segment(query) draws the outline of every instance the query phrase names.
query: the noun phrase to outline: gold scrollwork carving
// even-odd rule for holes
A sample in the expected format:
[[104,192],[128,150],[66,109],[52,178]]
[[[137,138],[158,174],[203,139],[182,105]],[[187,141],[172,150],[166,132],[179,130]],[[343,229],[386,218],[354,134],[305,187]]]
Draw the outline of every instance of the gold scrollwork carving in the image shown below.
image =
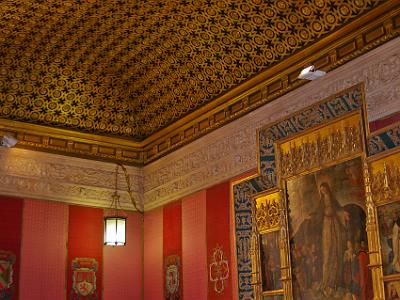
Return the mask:
[[280,222],[280,212],[279,197],[279,193],[274,193],[264,196],[260,197],[256,199],[255,212],[255,220],[258,232],[261,233],[270,230],[278,229]]
[[358,153],[362,152],[362,142],[359,118],[358,114],[351,117],[319,129],[313,132],[284,143],[280,144],[280,170],[282,178],[285,178],[296,175],[302,172],[316,168],[333,161],[337,161]]
[[[260,261],[261,260],[260,253],[261,242],[260,241],[260,235],[267,233],[276,232],[280,230],[281,218],[281,213],[282,213],[280,201],[281,201],[281,191],[277,191],[271,193],[258,196],[255,198],[252,204],[252,236],[250,250],[250,255],[252,262],[252,283],[255,294],[255,300],[261,300],[263,292],[262,281],[262,269]],[[273,293],[278,291],[269,291]]]
[[368,239],[369,257],[369,264],[373,279],[373,289],[375,297],[374,299],[382,299],[384,294],[384,288],[383,283],[381,279],[383,275],[382,268],[382,262],[380,252],[379,250],[380,246],[379,244],[377,223],[376,206],[373,200],[371,182],[371,178],[367,162],[364,159],[364,164],[363,168],[364,174],[366,202],[367,214],[367,222],[366,227]]
[[371,179],[371,188],[374,200],[377,203],[386,202],[396,198],[400,197],[400,165],[399,161],[400,157],[400,154],[397,154],[396,157],[385,159],[383,161],[372,163],[372,169],[373,175]]

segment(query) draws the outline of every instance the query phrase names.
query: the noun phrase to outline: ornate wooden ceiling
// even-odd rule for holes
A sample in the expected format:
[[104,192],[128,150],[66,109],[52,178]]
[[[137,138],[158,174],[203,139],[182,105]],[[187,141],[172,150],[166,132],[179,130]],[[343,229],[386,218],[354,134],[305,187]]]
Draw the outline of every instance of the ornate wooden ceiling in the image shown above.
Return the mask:
[[302,84],[296,78],[299,70],[307,63],[314,63],[327,71],[397,35],[400,27],[398,1],[370,0],[169,0],[140,1],[118,0],[99,1],[93,0],[52,0],[10,1],[0,3],[0,129],[17,133],[22,146],[38,148],[45,150],[141,164],[149,162]]

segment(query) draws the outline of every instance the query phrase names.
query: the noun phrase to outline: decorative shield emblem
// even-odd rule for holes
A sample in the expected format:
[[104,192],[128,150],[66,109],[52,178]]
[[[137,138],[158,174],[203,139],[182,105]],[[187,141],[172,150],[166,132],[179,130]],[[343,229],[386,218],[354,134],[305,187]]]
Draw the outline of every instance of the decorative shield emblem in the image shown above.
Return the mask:
[[98,264],[96,260],[92,258],[76,258],[72,261],[73,277],[73,291],[71,292],[71,296],[72,300],[88,299],[93,300],[97,300],[96,281],[96,272],[98,269]]
[[225,283],[229,277],[229,266],[228,261],[222,247],[218,246],[213,249],[212,260],[209,266],[209,271],[210,281],[213,285],[213,288],[216,293],[221,294],[225,289]]
[[178,256],[174,255],[166,258],[165,267],[165,271],[166,293],[166,299],[171,299],[175,300],[180,299],[179,290],[180,282],[179,284],[180,278],[179,270],[180,264],[180,260]]
[[0,250],[0,300],[6,300],[11,299],[14,290],[13,281],[13,265],[15,264],[16,258],[16,257],[12,252]]

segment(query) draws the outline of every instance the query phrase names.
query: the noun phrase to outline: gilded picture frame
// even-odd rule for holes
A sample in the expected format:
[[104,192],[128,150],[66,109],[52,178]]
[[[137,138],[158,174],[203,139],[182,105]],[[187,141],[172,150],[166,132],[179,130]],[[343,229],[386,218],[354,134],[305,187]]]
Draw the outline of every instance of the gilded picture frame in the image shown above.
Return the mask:
[[281,258],[282,253],[280,247],[281,242],[280,235],[281,211],[281,192],[278,190],[274,190],[267,193],[256,194],[253,200],[253,220],[255,230],[253,234],[253,249],[254,265],[258,266],[253,275],[253,283],[260,299],[281,299],[278,297],[283,297]]
[[[371,204],[366,196],[368,192],[366,177],[368,173],[366,159],[366,131],[364,111],[360,109],[351,113],[287,138],[278,140],[274,144],[276,159],[277,187],[280,191],[281,198],[281,220],[280,229],[281,241],[280,245],[283,295],[285,299],[319,299],[318,297],[310,298],[298,297],[294,283],[294,277],[296,269],[294,265],[292,238],[290,212],[290,197],[291,189],[287,187],[291,182],[312,176],[316,174],[325,173],[332,168],[341,169],[337,172],[348,172],[347,176],[351,176],[352,163],[357,160],[359,207],[363,208],[357,210],[363,215],[359,224],[363,224],[357,231],[358,236],[362,232],[363,237],[357,241],[358,245],[363,244],[357,248],[357,258],[354,253],[346,255],[354,259],[364,259],[363,272],[368,275],[371,281],[368,286],[368,296],[362,296],[360,291],[354,292],[357,288],[347,288],[343,286],[332,293],[331,298],[325,294],[323,299],[340,299],[346,299],[346,297],[360,297],[364,299],[372,299],[374,295],[378,295],[378,299],[383,299],[385,292],[381,278],[373,266],[377,264],[376,256],[370,255],[380,249],[376,243],[377,233],[373,225],[377,217],[371,213]],[[259,287],[255,289],[256,299],[263,299],[265,292],[261,287],[262,282],[258,282]],[[347,253],[352,253],[355,241],[347,241]],[[256,262],[258,264],[254,269],[261,273],[259,258]],[[260,244],[256,255],[260,255]],[[348,285],[350,279],[346,278]],[[363,293],[367,293],[364,288]]]
[[[396,132],[400,132],[400,128],[381,136],[373,136],[369,133],[363,84],[359,84],[274,122],[257,130],[258,160],[258,173],[232,184],[236,234],[235,238],[238,263],[238,291],[240,299],[262,299],[274,295],[283,295],[283,299],[296,299],[293,292],[293,264],[291,255],[289,221],[289,207],[290,201],[287,188],[288,181],[326,170],[356,158],[360,160],[359,169],[363,173],[365,198],[364,214],[367,239],[370,275],[372,280],[374,300],[385,299],[385,287],[382,274],[382,265],[380,256],[378,223],[375,204],[372,198],[369,160],[371,156],[400,145],[400,138],[396,138]],[[261,280],[260,245],[260,233],[256,223],[256,208],[254,199],[261,195],[279,192],[280,216],[279,230],[282,291],[264,291]],[[391,140],[386,140],[389,135]]]
[[289,239],[292,275],[293,299],[325,300],[342,299],[373,299],[372,276],[368,268],[369,263],[366,227],[366,214],[365,193],[363,177],[362,160],[359,156],[301,176],[297,176],[287,179],[286,183],[288,199]]
[[[399,258],[400,234],[399,235],[400,223],[400,149],[397,147],[368,158],[368,177],[369,192],[367,195],[373,205],[372,206],[376,224],[375,228],[376,243],[380,245],[374,254],[377,262],[374,267],[383,280],[379,287],[385,298],[378,299],[400,299],[400,262]],[[383,133],[388,129],[385,128],[375,134]]]

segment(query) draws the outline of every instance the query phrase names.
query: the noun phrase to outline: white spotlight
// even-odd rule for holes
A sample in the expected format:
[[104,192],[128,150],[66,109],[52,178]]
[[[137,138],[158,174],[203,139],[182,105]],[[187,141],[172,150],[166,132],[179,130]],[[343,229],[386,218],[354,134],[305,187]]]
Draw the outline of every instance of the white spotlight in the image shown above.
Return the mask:
[[9,148],[15,146],[17,144],[18,140],[13,136],[9,134],[5,134],[0,140],[0,146]]
[[312,65],[308,67],[304,69],[303,69],[298,77],[300,79],[314,80],[323,76],[327,73],[326,72],[318,70],[317,71],[313,65]]

